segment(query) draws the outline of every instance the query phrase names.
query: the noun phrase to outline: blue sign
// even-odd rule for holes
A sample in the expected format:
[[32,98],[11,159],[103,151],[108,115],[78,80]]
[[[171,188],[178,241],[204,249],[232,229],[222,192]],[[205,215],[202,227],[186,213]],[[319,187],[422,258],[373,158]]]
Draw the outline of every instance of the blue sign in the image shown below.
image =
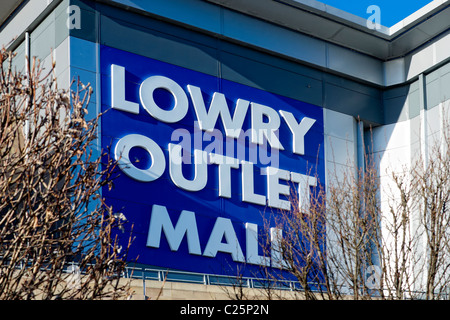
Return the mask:
[[[259,89],[109,47],[101,46],[102,108],[101,136],[103,149],[109,148],[112,157],[119,161],[118,176],[112,189],[104,188],[103,196],[116,212],[122,212],[129,222],[123,238],[127,239],[132,223],[134,240],[128,257],[140,263],[188,271],[221,274],[235,274],[237,269],[247,275],[253,267],[266,266],[280,268],[283,262],[278,252],[273,248],[264,253],[261,243],[268,238],[274,246],[284,232],[275,226],[273,218],[281,210],[293,210],[289,198],[293,187],[301,195],[308,194],[308,189],[324,182],[323,113],[322,108]],[[300,204],[307,205],[308,197],[300,196]]]

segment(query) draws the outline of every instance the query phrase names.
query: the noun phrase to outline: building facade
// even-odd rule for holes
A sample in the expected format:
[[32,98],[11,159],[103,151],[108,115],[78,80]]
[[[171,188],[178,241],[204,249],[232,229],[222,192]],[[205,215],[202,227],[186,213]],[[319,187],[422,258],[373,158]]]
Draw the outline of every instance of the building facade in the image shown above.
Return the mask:
[[[304,203],[311,188],[335,184],[336,172],[352,172],[363,167],[368,145],[375,158],[381,186],[390,186],[390,171],[401,171],[412,165],[419,155],[426,155],[434,141],[441,141],[446,124],[450,119],[450,6],[447,0],[436,0],[392,27],[369,28],[366,20],[315,1],[305,0],[134,0],[95,1],[83,0],[35,0],[31,1],[3,1],[1,6],[0,43],[17,53],[14,66],[20,71],[31,57],[38,57],[47,69],[55,59],[58,84],[67,89],[73,79],[79,79],[94,89],[89,109],[89,117],[105,112],[99,130],[98,149],[110,150],[110,156],[119,161],[121,173],[112,190],[104,190],[103,196],[134,225],[135,242],[129,254],[143,265],[204,274],[233,275],[243,267],[251,276],[253,266],[279,266],[283,263],[274,251],[266,257],[259,247],[257,238],[268,238],[274,247],[282,233],[272,219],[277,210],[292,209],[289,199],[289,184],[306,195]],[[380,193],[381,210],[388,210],[389,196]],[[270,225],[264,235],[263,228],[266,222]]]

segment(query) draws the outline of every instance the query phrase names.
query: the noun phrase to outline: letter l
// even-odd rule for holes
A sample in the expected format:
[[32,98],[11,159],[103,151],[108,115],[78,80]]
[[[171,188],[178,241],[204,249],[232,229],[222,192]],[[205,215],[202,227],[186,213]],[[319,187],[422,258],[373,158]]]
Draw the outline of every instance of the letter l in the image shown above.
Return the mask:
[[113,109],[117,109],[123,111],[129,112],[135,114],[139,114],[139,105],[140,104],[125,100],[125,68],[117,65],[111,64],[111,105]]

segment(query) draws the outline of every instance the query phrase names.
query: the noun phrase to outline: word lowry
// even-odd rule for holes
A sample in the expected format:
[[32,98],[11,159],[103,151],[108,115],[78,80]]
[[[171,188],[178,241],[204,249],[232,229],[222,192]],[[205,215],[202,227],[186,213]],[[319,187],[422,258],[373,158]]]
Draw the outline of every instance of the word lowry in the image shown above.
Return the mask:
[[[215,91],[208,112],[205,105],[200,88],[191,85],[187,85],[193,104],[200,128],[205,131],[213,131],[220,115],[227,137],[238,138],[243,126],[244,120],[249,108],[251,109],[251,142],[260,145],[264,143],[265,137],[273,149],[285,150],[275,133],[280,128],[280,117],[276,111],[270,107],[240,99],[237,100],[235,111],[232,118],[224,95]],[[183,119],[187,114],[189,103],[186,93],[179,84],[169,78],[161,76],[151,76],[142,82],[140,89],[140,101],[143,107],[151,116],[160,121],[168,123],[176,123]],[[139,103],[125,100],[125,68],[112,64],[111,69],[112,99],[112,108],[132,113],[139,114]],[[280,109],[279,113],[286,123],[292,134],[294,154],[304,155],[304,137],[317,120],[305,117],[298,123],[293,114]],[[164,89],[170,92],[176,100],[172,109],[167,110],[158,106],[154,99],[154,93],[156,89]]]

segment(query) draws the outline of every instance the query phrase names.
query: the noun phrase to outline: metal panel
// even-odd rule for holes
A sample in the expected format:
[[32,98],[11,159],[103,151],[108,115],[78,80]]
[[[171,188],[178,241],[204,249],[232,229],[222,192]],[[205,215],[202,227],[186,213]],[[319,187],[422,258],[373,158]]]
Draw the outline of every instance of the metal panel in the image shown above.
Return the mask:
[[415,91],[410,92],[408,97],[409,105],[409,117],[412,118],[413,118],[420,115],[420,99],[419,90],[415,90]]
[[406,82],[405,60],[404,58],[398,58],[400,59],[390,60],[392,61],[387,61],[383,63],[384,83],[385,86],[389,86],[398,84]]
[[257,20],[229,10],[224,10],[223,14],[224,18],[223,35],[227,37],[250,45],[255,46],[297,59],[302,60],[315,65],[326,66],[326,44],[318,40],[293,31],[270,24],[261,20]]
[[98,41],[98,26],[96,22],[95,12],[91,10],[87,10],[83,8],[80,8],[80,15],[81,19],[79,28],[69,28],[70,36],[78,37],[94,42]]
[[6,25],[2,26],[0,34],[0,46],[8,46],[12,40],[21,35],[32,25],[39,16],[39,15],[43,13],[47,7],[56,5],[61,1],[55,0],[52,2],[45,0],[35,0],[31,1],[27,1],[16,14],[13,20],[9,21]]
[[[450,99],[450,72],[447,73],[442,75],[440,80],[441,86],[441,96],[440,98],[442,103]],[[446,65],[449,66],[450,66],[450,64]]]
[[324,107],[340,112],[357,117],[368,122],[380,124],[384,123],[383,109],[381,106],[381,100],[377,98],[341,87],[328,83],[324,83]]
[[96,72],[96,57],[97,53],[96,52],[96,44],[92,42],[74,37],[70,37],[70,63],[71,67],[75,67],[81,69],[88,70],[86,71]]
[[436,80],[426,84],[426,105],[427,109],[430,109],[438,105],[441,101],[441,86],[440,79],[436,79]]
[[55,20],[54,13],[52,13],[30,34],[31,46],[31,57],[35,56],[39,59],[42,60],[50,54],[51,50],[55,48]]
[[[54,56],[56,64],[55,65],[55,74],[59,82],[59,75],[65,71],[69,70],[70,56],[69,58],[70,49],[69,38],[67,38],[57,46],[54,51]],[[64,88],[67,89],[68,87],[67,83],[68,79],[64,79],[64,86],[60,86],[60,88]]]
[[0,28],[2,25],[9,17],[14,11],[17,7],[19,7],[24,0],[4,0],[0,2]]
[[450,10],[446,10],[444,11],[438,15],[433,16],[428,19],[423,23],[418,26],[419,29],[430,36],[434,36],[439,34],[444,30],[448,29],[449,25],[450,17]]
[[173,0],[169,1],[165,0],[154,0],[150,1],[146,0],[115,0],[107,2],[115,2],[125,6],[148,12],[154,14],[173,20],[212,32],[218,33],[219,34],[221,30],[220,8],[218,6],[199,0]]
[[[450,29],[444,36],[435,43],[435,49],[436,53],[435,54],[436,58],[436,62],[440,62],[445,60],[449,58],[450,48]],[[449,23],[450,19],[446,22]]]
[[433,65],[434,49],[434,45],[429,45],[429,46],[414,54],[405,58],[406,66],[407,80],[411,79],[417,76],[425,71]]
[[259,50],[256,50],[230,42],[226,41],[220,41],[217,43],[219,52],[218,55],[218,59],[221,59],[221,52],[229,53],[238,56],[262,63],[263,64],[273,66],[279,68],[321,81],[323,77],[323,71],[312,67],[302,63],[300,63],[274,55],[268,54]]
[[330,40],[339,44],[344,43],[350,48],[357,48],[357,51],[361,51],[363,54],[367,54],[377,58],[381,57],[382,58],[387,57],[389,53],[389,43],[381,38],[373,37],[371,41],[367,41],[367,34],[361,32],[357,30],[349,28],[342,28],[339,32],[334,35]]
[[113,47],[174,64],[216,76],[218,72],[218,65],[215,58],[216,50],[212,48],[195,43],[157,31],[140,27],[120,20],[101,15],[101,43]]
[[357,137],[355,137],[355,119],[351,116],[341,113],[330,110],[324,110],[325,117],[325,123],[324,130],[326,135],[333,136],[343,140],[347,140],[353,142],[357,142]]
[[371,82],[379,84],[383,83],[383,74],[382,61],[374,59],[368,56],[362,55],[350,50],[332,45],[328,45],[328,62],[327,66],[331,69],[337,71]]
[[272,92],[303,101],[317,105],[322,105],[322,82],[318,80],[280,68],[248,59],[246,58],[223,52],[220,55],[222,64],[221,69],[223,78],[244,84],[267,91]]
[[67,7],[67,3],[65,3],[69,1],[63,1],[63,3],[54,10],[55,20],[55,46],[59,46],[69,35],[69,28],[68,30],[67,23],[68,15],[66,11]]
[[408,112],[407,95],[403,96],[397,97],[384,100],[384,124],[390,124],[409,119],[408,118]]
[[420,45],[430,40],[430,36],[428,34],[417,28],[416,29],[412,29],[408,32],[398,38],[392,43],[389,56],[386,58],[397,57],[403,55],[415,49]]
[[376,99],[381,100],[381,90],[377,87],[351,80],[337,75],[327,73],[323,72],[323,79],[325,82],[333,84],[339,87],[345,88],[362,94],[370,96]]

